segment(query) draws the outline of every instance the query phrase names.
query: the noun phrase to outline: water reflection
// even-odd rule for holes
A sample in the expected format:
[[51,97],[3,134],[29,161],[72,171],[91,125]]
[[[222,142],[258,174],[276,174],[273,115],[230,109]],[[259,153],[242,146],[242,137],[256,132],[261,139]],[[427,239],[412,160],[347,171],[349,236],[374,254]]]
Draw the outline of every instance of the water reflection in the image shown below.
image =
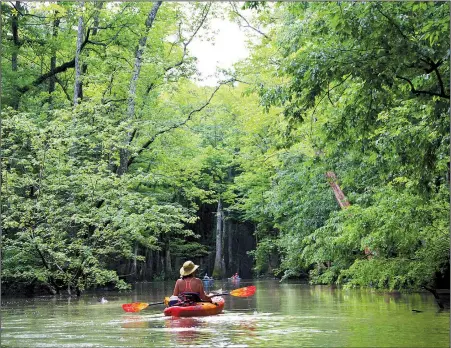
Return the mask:
[[239,288],[240,286],[241,278],[228,278],[228,282],[232,285],[232,288]]
[[[98,347],[102,346],[119,347],[161,347],[204,346],[211,347],[244,346],[251,347],[298,346],[325,347],[329,346],[352,347],[449,347],[449,311],[439,312],[433,296],[427,292],[417,293],[376,292],[369,290],[347,290],[322,286],[313,286],[303,283],[281,283],[274,281],[240,280],[241,284],[217,280],[211,290],[216,291],[222,288],[226,291],[253,284],[257,286],[257,294],[248,298],[225,296],[226,302],[223,314],[208,317],[190,318],[170,318],[163,315],[163,306],[151,306],[138,313],[125,313],[120,305],[136,300],[140,302],[158,302],[172,292],[174,282],[146,283],[140,284],[130,293],[87,294],[81,298],[47,297],[28,299],[11,298],[2,300],[2,347]],[[97,301],[103,295],[109,302],[102,304]]]
[[388,304],[393,303],[391,302],[398,303],[401,301],[402,296],[400,292],[386,292],[388,293],[384,293],[384,302]]
[[165,326],[169,329],[169,335],[173,338],[175,337],[176,341],[180,343],[188,342],[193,343],[197,341],[202,335],[202,329],[207,327],[206,323],[202,321],[197,318],[170,318],[165,321]]
[[141,316],[128,316],[124,322],[121,325],[122,328],[147,328],[152,327],[150,323],[150,321],[143,320],[143,317]]

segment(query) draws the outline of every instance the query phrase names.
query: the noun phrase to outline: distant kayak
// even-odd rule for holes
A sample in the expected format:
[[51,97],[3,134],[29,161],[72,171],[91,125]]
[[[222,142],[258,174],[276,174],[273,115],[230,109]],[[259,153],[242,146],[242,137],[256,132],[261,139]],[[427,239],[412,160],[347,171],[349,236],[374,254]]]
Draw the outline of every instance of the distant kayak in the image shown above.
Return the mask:
[[205,316],[216,315],[222,312],[224,308],[225,301],[223,297],[218,296],[212,299],[213,303],[207,302],[197,302],[193,305],[185,306],[174,306],[168,307],[164,309],[164,315],[167,316],[182,317],[186,317]]

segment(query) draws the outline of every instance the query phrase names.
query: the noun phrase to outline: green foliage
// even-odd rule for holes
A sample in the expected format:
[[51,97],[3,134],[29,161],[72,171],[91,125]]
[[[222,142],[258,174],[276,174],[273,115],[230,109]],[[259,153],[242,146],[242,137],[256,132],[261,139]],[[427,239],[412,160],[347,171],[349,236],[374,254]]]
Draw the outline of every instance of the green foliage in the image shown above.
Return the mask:
[[249,252],[249,254],[255,259],[255,264],[254,268],[257,274],[263,274],[268,273],[269,270],[268,267],[270,263],[270,255],[278,252],[277,241],[274,237],[273,239],[267,237],[259,241],[258,248]]
[[[184,5],[185,12],[180,11],[180,5],[162,6],[147,41],[136,96],[136,115],[126,119],[127,104],[136,48],[153,3],[136,4],[126,3],[109,4],[85,3],[84,11],[80,13],[78,4],[60,3],[56,4],[24,4],[18,25],[19,42],[6,41],[3,63],[5,89],[3,103],[12,107],[2,110],[2,167],[3,171],[2,196],[8,198],[2,202],[4,260],[2,270],[2,282],[43,285],[56,292],[66,289],[79,291],[106,285],[124,289],[128,288],[121,273],[138,273],[146,264],[149,251],[178,256],[185,252],[199,257],[207,252],[197,241],[198,237],[190,228],[196,220],[197,202],[209,199],[211,193],[199,184],[201,156],[198,146],[200,138],[181,128],[190,112],[199,107],[199,94],[208,95],[209,89],[198,88],[186,80],[194,74],[194,60],[183,50],[188,38],[177,37],[179,25],[183,25],[184,35],[192,35],[200,24],[207,25],[209,21],[200,22],[208,8],[203,4]],[[71,105],[74,81],[71,62],[75,53],[76,31],[72,31],[81,13],[84,19],[84,47],[80,57],[83,68],[83,99],[75,108]],[[14,15],[9,7],[3,13],[5,36],[9,36]],[[125,173],[119,175],[118,169],[124,148],[130,155],[130,164]],[[49,86],[52,74],[49,65],[56,58],[57,79],[54,91]],[[20,53],[15,69],[11,64],[17,49]],[[170,274],[169,270],[157,270],[155,274]],[[183,246],[168,243],[186,241]]]
[[[109,169],[109,153],[112,131],[108,126],[104,108],[82,104],[77,113],[71,114],[78,122],[67,122],[65,114],[57,111],[58,117],[50,117],[46,126],[34,123],[35,115],[18,113],[13,111],[3,113],[3,131],[14,136],[6,137],[4,153],[8,156],[8,171],[5,175],[4,194],[8,199],[8,208],[3,222],[6,233],[5,252],[12,255],[4,264],[3,274],[5,282],[17,279],[28,282],[35,278],[40,281],[46,281],[58,289],[68,284],[80,290],[113,282],[123,289],[124,283],[118,279],[116,272],[104,270],[112,259],[133,257],[132,248],[136,243],[149,249],[159,249],[158,240],[160,235],[169,234],[187,236],[195,235],[184,226],[194,221],[190,211],[175,202],[165,201],[147,191],[139,192],[134,189],[143,181],[151,182],[152,177],[145,173],[116,177]],[[87,114],[92,123],[82,120]],[[85,112],[87,107],[91,108],[89,114]],[[29,278],[35,271],[36,277]]]
[[[2,65],[2,145],[3,249],[2,282],[26,286],[43,285],[55,291],[71,288],[78,291],[105,285],[126,289],[124,274],[133,274],[137,280],[149,263],[156,266],[148,278],[160,279],[172,276],[171,261],[184,257],[205,257],[213,248],[211,230],[201,237],[193,228],[200,205],[223,201],[227,217],[254,224],[257,248],[249,253],[254,257],[256,274],[272,273],[285,278],[310,275],[310,282],[384,288],[414,288],[435,282],[449,267],[449,3],[373,2],[351,3],[284,3],[246,2],[243,8],[257,11],[256,25],[266,29],[262,40],[250,41],[251,57],[235,65],[234,74],[241,82],[215,89],[195,85],[195,59],[187,46],[199,27],[208,28],[211,15],[202,23],[207,10],[217,14],[215,5],[200,3],[161,5],[143,52],[136,92],[130,90],[137,48],[153,3],[86,3],[82,14],[77,3],[22,4],[19,11],[2,2],[3,37],[12,38],[4,41]],[[79,14],[84,17],[84,45],[81,53],[83,97],[77,107],[72,106],[74,82],[73,65]],[[352,206],[341,212],[324,173],[333,171]],[[136,109],[133,115],[128,114],[132,98]]]
[[[367,286],[391,288],[415,288],[432,283],[443,275],[449,263],[449,3],[286,3],[271,9],[282,21],[273,24],[271,34],[274,40],[255,47],[247,67],[243,67],[241,74],[254,81],[262,106],[268,111],[281,108],[286,124],[282,145],[287,154],[278,153],[279,163],[269,171],[271,180],[256,180],[257,186],[245,178],[257,178],[271,167],[251,168],[235,180],[242,195],[239,207],[246,207],[246,216],[256,222],[260,241],[254,254],[259,270],[264,270],[273,246],[277,246],[281,259],[280,267],[274,271],[286,278],[309,272],[312,283],[337,283],[349,286]],[[329,170],[336,172],[341,187],[351,202],[350,208],[340,212],[324,175]],[[261,207],[253,197],[255,192],[260,197]],[[372,251],[369,258],[364,251]],[[254,71],[261,73],[256,79]]]
[[265,7],[266,2],[264,1],[247,1],[243,4],[242,9],[253,9],[258,11],[260,8]]

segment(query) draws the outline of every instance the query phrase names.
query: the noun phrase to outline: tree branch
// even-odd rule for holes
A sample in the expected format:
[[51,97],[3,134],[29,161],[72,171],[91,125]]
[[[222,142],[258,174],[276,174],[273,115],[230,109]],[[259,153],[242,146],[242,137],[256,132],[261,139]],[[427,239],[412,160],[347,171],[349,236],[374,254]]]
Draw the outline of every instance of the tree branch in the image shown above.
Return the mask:
[[[119,25],[119,30],[110,38],[106,40],[99,41],[94,43],[95,42],[89,42],[91,43],[99,45],[107,46],[111,44],[111,43],[115,41],[124,28],[126,28],[130,29],[130,26],[128,25],[121,25],[120,27]],[[102,27],[96,26],[98,27],[93,27],[88,29],[111,29],[115,28],[114,26],[108,27]],[[132,32],[135,34],[138,34],[136,33]]]
[[121,98],[123,99],[113,99],[103,100],[102,102],[103,104],[114,103],[122,103],[128,100],[125,98]]
[[445,307],[436,290],[428,287],[426,286],[422,286],[423,288],[432,293],[437,303],[441,309],[444,309]]
[[212,93],[206,102],[201,106],[191,111],[188,115],[184,121],[174,124],[166,128],[159,131],[150,139],[137,151],[137,155],[131,156],[128,162],[127,166],[129,167],[134,161],[144,150],[148,149],[151,144],[157,139],[157,137],[172,130],[180,127],[184,125],[191,119],[192,115],[201,111],[209,105],[214,96],[221,86],[231,82],[234,80],[229,80],[219,84]]
[[99,45],[105,47],[107,46],[107,44],[102,42],[99,42],[88,40],[87,44],[88,43],[95,45]]
[[[45,81],[49,78],[59,73],[75,67],[75,58],[72,59],[72,60],[65,63],[57,67],[52,71],[46,73],[40,76],[36,79],[29,85],[18,88],[18,91],[22,94],[26,93],[28,91],[33,87],[35,87],[39,85]],[[90,29],[88,29],[85,39],[82,43],[81,45],[80,52],[82,51],[85,46],[89,41]]]
[[244,20],[244,21],[247,25],[243,26],[246,27],[247,27],[255,31],[266,38],[267,39],[271,39],[267,35],[258,29],[250,25],[250,24],[246,18],[238,12],[238,10],[235,3],[229,3],[232,5],[234,13],[240,17],[240,18]]
[[18,88],[18,91],[22,94],[26,93],[30,88],[34,86],[34,87],[37,86],[46,80],[50,77],[55,75],[61,72],[63,72],[70,68],[73,68],[75,65],[75,58],[70,61],[63,64],[57,67],[52,71],[44,74],[39,77],[29,85]]
[[439,84],[441,92],[441,94],[446,95],[445,88],[443,82],[443,81],[440,74],[438,70],[438,66],[440,65],[437,65],[438,63],[435,65],[434,66],[434,70],[436,74]]
[[440,77],[439,83],[441,82],[441,92],[439,93],[430,91],[422,90],[416,90],[411,80],[408,79],[404,77],[397,75],[396,76],[397,78],[405,81],[410,85],[412,93],[417,95],[422,94],[428,95],[441,97],[442,98],[448,99],[451,97],[445,93],[443,89],[443,84]]
[[42,19],[46,19],[49,18],[45,16],[41,16],[28,13],[25,13],[21,11],[21,8],[16,7],[13,2],[9,1],[10,5],[22,16],[27,16],[34,17]]
[[72,100],[68,93],[66,88],[63,84],[61,80],[57,77],[55,77],[55,81],[59,84],[65,94],[67,98],[71,103],[72,106]]
[[[204,7],[201,15],[201,19],[198,25],[195,29],[193,33],[190,37],[187,42],[183,42],[183,52],[182,56],[178,62],[170,66],[164,68],[164,74],[173,69],[182,65],[185,57],[187,53],[187,48],[205,22],[207,16],[209,12],[211,7],[211,3],[206,4]],[[147,96],[150,92],[156,85],[152,81],[146,89],[145,95]],[[182,34],[181,23],[179,26],[179,35],[180,41],[182,38]],[[169,54],[172,52],[172,48],[177,44],[177,40],[176,42],[172,44]]]
[[402,37],[408,41],[410,41],[410,39],[408,38],[397,24],[398,23],[395,23],[393,19],[389,17],[380,9],[379,4],[376,4],[376,10],[387,19],[389,23],[393,25],[401,35]]
[[183,64],[186,54],[188,45],[190,44],[198,32],[205,22],[211,7],[211,3],[206,3],[208,4],[204,6],[203,10],[199,24],[195,29],[193,33],[188,40],[189,41],[183,42],[183,53],[181,58],[178,62],[171,66],[165,68],[165,73],[166,73],[170,70],[179,66]]
[[[35,248],[46,270],[47,270],[51,273],[53,273],[51,269],[46,261],[44,256],[41,251],[37,245],[38,244],[34,244],[34,245]],[[60,288],[56,283],[53,277],[54,276],[48,275],[47,277],[51,285],[52,284],[55,288],[58,293],[60,289]],[[31,237],[33,242],[34,243],[34,239],[35,238]]]
[[330,86],[328,82],[328,86],[327,95],[329,100],[333,107],[334,106],[335,106],[331,99],[330,94]]
[[420,60],[428,65],[428,68],[424,68],[423,66],[425,72],[428,74],[435,70],[437,68],[442,65],[443,61],[444,60],[440,60],[436,63],[435,63],[429,58],[421,58]]

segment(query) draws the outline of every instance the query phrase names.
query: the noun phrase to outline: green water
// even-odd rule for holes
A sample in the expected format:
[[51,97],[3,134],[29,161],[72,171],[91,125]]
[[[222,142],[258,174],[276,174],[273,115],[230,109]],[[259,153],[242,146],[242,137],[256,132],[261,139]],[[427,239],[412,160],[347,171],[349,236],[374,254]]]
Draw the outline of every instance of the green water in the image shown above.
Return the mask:
[[[281,284],[276,281],[241,281],[239,287],[254,284],[258,287],[254,297],[244,299],[227,296],[224,313],[216,316],[197,318],[174,319],[162,316],[162,305],[151,306],[139,313],[124,313],[120,304],[134,301],[149,302],[159,302],[172,291],[173,282],[164,282],[139,284],[134,291],[125,294],[106,292],[85,295],[78,299],[42,297],[32,299],[2,298],[2,316],[1,347],[210,347],[450,347],[449,323],[449,311],[439,311],[430,293],[400,294],[383,294],[365,290],[340,290],[327,287],[295,283]],[[216,281],[212,289],[233,289],[239,285]],[[103,304],[98,301],[103,296],[109,301]],[[413,312],[412,308],[423,312]]]

